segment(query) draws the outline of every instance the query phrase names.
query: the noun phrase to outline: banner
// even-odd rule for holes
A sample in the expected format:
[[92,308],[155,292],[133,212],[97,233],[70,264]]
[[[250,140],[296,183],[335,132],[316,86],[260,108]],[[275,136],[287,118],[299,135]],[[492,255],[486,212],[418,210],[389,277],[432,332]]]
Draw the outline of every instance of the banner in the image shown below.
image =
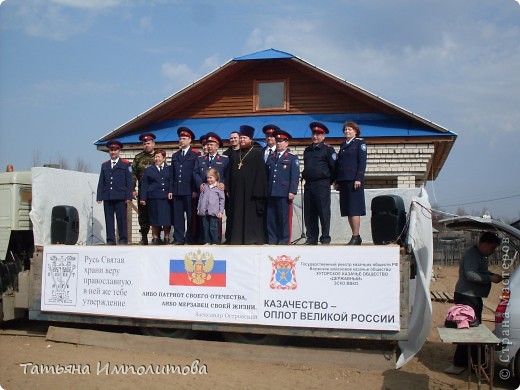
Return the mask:
[[44,246],[41,310],[45,311],[185,321],[323,328],[399,331],[400,299],[399,246],[216,246],[55,246]]

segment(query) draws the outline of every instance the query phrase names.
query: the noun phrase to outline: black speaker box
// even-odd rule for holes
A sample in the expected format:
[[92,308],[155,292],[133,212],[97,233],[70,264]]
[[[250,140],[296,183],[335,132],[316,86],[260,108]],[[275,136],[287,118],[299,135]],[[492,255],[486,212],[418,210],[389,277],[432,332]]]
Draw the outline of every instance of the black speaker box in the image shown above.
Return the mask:
[[51,243],[56,244],[75,245],[78,239],[79,233],[79,217],[77,209],[73,206],[62,205],[53,207],[51,221]]
[[405,241],[406,235],[403,231],[406,224],[406,213],[403,200],[400,196],[394,195],[381,195],[372,199],[371,206],[372,215],[371,218],[371,225],[373,242],[377,245],[393,243],[394,242],[401,244]]

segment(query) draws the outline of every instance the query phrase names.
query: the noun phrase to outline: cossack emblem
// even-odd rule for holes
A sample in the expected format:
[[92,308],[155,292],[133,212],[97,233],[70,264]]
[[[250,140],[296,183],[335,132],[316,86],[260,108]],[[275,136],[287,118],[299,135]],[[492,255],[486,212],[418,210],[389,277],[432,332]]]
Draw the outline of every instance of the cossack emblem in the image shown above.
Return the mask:
[[275,258],[268,256],[272,264],[272,274],[270,284],[271,289],[284,290],[293,290],[297,288],[296,271],[296,263],[300,257],[299,256],[294,259],[286,255],[282,255]]

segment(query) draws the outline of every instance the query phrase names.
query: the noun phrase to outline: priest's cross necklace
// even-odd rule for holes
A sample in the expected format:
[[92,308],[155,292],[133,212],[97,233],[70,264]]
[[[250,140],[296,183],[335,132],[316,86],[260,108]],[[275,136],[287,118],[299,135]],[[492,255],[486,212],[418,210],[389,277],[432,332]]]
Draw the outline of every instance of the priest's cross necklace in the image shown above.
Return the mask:
[[253,148],[255,146],[252,146],[246,153],[242,158],[241,151],[241,149],[240,148],[239,154],[239,158],[240,160],[238,166],[239,171],[243,165],[243,161],[247,156]]

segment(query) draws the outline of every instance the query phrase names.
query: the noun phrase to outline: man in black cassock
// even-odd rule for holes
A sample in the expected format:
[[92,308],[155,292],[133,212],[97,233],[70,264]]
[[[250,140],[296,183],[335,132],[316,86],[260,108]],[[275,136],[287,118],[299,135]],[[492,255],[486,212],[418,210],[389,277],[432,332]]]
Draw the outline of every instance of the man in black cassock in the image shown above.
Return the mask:
[[254,128],[243,124],[240,128],[240,149],[233,151],[229,157],[226,176],[226,188],[229,193],[230,207],[227,217],[226,230],[230,232],[228,244],[264,244],[266,235],[264,220],[267,184],[267,179],[262,149],[253,144]]

